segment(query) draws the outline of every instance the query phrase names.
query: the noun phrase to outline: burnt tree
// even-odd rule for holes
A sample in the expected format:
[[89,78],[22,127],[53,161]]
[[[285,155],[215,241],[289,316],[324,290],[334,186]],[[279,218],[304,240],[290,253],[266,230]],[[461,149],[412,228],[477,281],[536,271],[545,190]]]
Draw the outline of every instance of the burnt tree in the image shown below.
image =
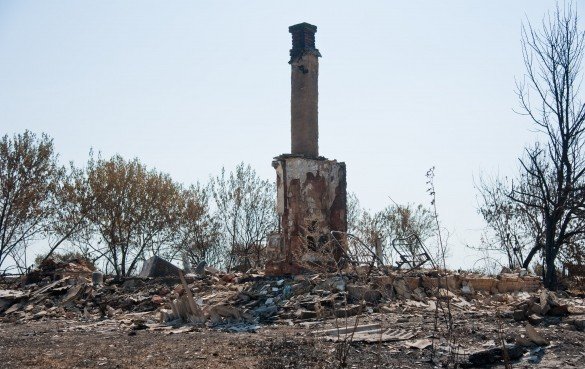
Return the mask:
[[543,224],[543,243],[533,246],[542,250],[545,268],[544,283],[549,289],[557,285],[555,262],[562,248],[585,232],[585,225],[581,214],[585,205],[584,179],[585,173],[584,138],[585,105],[581,99],[580,86],[583,77],[582,70],[583,51],[585,44],[585,33],[579,29],[577,12],[569,4],[565,9],[556,8],[555,12],[545,17],[539,30],[529,23],[522,28],[522,48],[526,72],[524,80],[517,83],[517,91],[523,114],[527,115],[545,139],[528,148],[520,160],[521,168],[520,180],[513,187],[509,196],[513,201],[539,213]]

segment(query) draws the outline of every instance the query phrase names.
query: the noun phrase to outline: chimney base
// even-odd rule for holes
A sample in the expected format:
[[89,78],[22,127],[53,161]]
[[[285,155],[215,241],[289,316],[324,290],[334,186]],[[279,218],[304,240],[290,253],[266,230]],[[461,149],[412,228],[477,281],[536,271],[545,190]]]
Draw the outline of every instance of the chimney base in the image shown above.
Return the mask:
[[330,231],[347,232],[347,221],[346,168],[344,163],[322,158],[308,158],[296,155],[282,155],[274,159],[273,164],[277,173],[277,210],[279,218],[280,232],[269,237],[268,260],[265,270],[266,274],[273,275],[296,274],[306,272],[321,272],[328,269],[335,269],[344,252],[345,240],[333,236]]

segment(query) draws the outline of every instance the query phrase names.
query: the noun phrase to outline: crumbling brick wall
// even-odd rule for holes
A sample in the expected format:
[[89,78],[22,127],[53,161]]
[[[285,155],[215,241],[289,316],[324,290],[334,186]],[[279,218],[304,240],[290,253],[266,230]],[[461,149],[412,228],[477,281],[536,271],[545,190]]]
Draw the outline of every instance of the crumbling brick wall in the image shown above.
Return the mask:
[[[271,261],[267,267],[267,272],[279,274],[300,273],[307,265],[328,263],[341,257],[342,252],[339,248],[339,244],[332,239],[331,231],[347,232],[346,195],[346,164],[322,158],[309,158],[292,155],[283,155],[276,158],[273,163],[277,173],[277,210],[280,221],[280,247],[272,249]],[[328,253],[323,252],[326,246],[332,252]]]

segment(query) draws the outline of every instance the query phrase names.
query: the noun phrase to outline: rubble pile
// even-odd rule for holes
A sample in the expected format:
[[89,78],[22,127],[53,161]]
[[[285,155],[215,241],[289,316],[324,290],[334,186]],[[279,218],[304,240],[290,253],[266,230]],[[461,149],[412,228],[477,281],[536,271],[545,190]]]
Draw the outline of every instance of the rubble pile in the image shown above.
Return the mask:
[[[117,278],[112,277],[96,278],[88,266],[71,264],[31,272],[37,277],[26,276],[17,283],[0,287],[0,322],[25,323],[51,320],[77,322],[71,330],[122,330],[133,336],[139,330],[162,331],[166,333],[192,332],[205,327],[228,332],[245,332],[256,331],[263,327],[304,327],[314,336],[330,342],[349,340],[362,343],[382,342],[410,350],[436,349],[445,354],[453,351],[451,344],[436,337],[431,331],[439,307],[448,303],[453,315],[467,330],[458,332],[466,341],[455,349],[466,357],[468,366],[501,362],[505,354],[512,359],[534,357],[543,353],[537,348],[552,345],[549,327],[557,327],[581,333],[585,330],[585,299],[565,292],[553,292],[543,289],[538,278],[522,271],[502,273],[497,277],[423,269],[407,272],[396,270],[357,268],[338,274],[318,274],[274,277],[252,270],[246,273],[226,273],[203,265],[193,274],[184,274],[178,269],[166,276]],[[491,330],[485,323],[502,320],[511,331],[503,337],[505,347],[485,333]]]
[[[157,309],[163,302],[152,298],[156,293],[171,291],[167,286],[156,283],[146,286],[144,282],[136,279],[129,279],[120,284],[111,281],[108,285],[94,287],[89,278],[66,276],[56,281],[47,283],[35,283],[26,285],[20,290],[0,290],[0,314],[11,321],[24,321],[52,317],[61,317],[68,318],[87,317],[93,314],[111,317],[120,312],[140,311],[151,311]],[[137,285],[143,287],[139,291]]]
[[400,301],[433,307],[438,299],[449,299],[455,308],[466,309],[483,306],[491,299],[511,299],[510,314],[517,321],[527,320],[534,325],[541,322],[543,316],[565,316],[569,314],[569,305],[559,303],[554,294],[542,290],[539,278],[521,272],[500,274],[497,278],[468,273],[444,273],[434,270],[420,270],[404,273],[396,270],[384,275],[381,270],[367,271],[354,270],[343,275],[332,274],[301,275],[285,277],[268,277],[259,272],[239,273],[224,273],[210,267],[203,268],[204,273],[176,277],[174,272],[168,277],[146,278],[136,277],[121,279],[107,278],[104,284],[92,283],[90,268],[82,264],[55,265],[50,262],[27,276],[20,289],[0,290],[0,316],[11,321],[22,321],[55,317],[111,318],[130,313],[148,313],[152,322],[172,324],[188,323],[216,325],[244,322],[265,324],[279,321],[293,323],[320,319],[349,317],[361,314],[387,311],[390,304]]
[[96,268],[86,260],[81,258],[72,260],[69,262],[57,262],[49,257],[41,263],[39,267],[26,275],[26,283],[31,284],[38,283],[44,280],[55,280],[70,277],[74,278],[79,277],[89,277]]

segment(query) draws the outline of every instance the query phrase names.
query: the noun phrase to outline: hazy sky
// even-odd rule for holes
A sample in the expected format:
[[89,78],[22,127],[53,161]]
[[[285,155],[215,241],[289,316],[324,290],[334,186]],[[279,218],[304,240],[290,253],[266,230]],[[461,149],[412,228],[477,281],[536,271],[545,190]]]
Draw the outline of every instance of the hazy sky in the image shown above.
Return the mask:
[[[537,23],[556,2],[531,0],[453,1],[121,1],[50,1],[0,0],[0,133],[45,132],[51,135],[62,160],[84,164],[91,146],[108,158],[117,152],[127,158],[139,157],[146,165],[171,174],[176,180],[188,184],[217,173],[222,166],[231,169],[240,161],[250,163],[263,178],[273,179],[272,157],[290,151],[290,25],[306,21],[319,26],[315,41],[321,52],[319,90],[320,154],[347,163],[349,190],[357,194],[363,206],[377,211],[390,203],[388,196],[397,202],[429,203],[424,172],[435,165],[438,214],[451,233],[452,266],[470,267],[478,256],[464,247],[464,243],[478,244],[483,221],[477,214],[473,180],[482,170],[489,173],[514,174],[523,146],[535,139],[528,120],[512,111],[518,107],[514,80],[524,75],[520,45],[521,21],[528,19]],[[582,13],[585,7],[581,1],[576,8]]]

